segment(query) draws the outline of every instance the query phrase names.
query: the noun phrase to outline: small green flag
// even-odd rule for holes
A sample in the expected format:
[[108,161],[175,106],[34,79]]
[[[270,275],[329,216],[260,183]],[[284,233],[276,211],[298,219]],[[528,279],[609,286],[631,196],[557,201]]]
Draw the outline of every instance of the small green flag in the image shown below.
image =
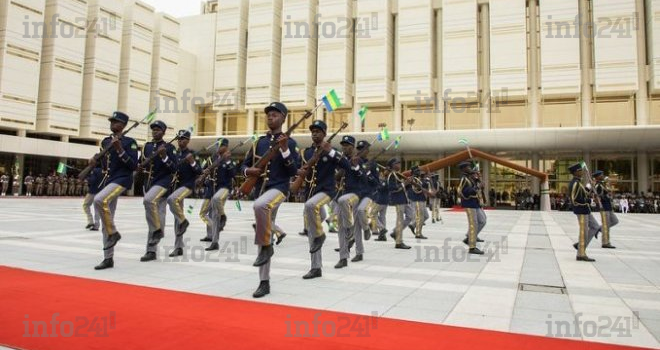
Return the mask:
[[586,162],[583,161],[579,164],[581,164],[581,166],[583,169],[587,167]]
[[394,145],[395,150],[399,148],[400,146],[400,142],[402,137],[400,136],[398,136],[395,140],[395,147]]
[[364,123],[366,119],[366,115],[368,111],[368,107],[366,106],[362,106],[362,107],[358,113],[360,117],[361,123]]
[[194,209],[194,206],[193,205],[189,205],[187,210],[188,214],[192,214]]
[[390,140],[390,136],[389,131],[387,127],[384,127],[381,132],[380,137],[381,141],[386,141]]
[[463,138],[459,140],[459,144],[466,145],[468,145],[468,140],[464,138]]
[[60,174],[66,174],[67,170],[67,165],[61,162],[58,165],[57,169],[57,173]]
[[237,200],[235,203],[236,207],[239,212],[242,211],[241,204],[240,205],[240,200]]
[[155,119],[157,112],[157,108],[156,108],[150,112],[145,118],[146,123],[150,123]]

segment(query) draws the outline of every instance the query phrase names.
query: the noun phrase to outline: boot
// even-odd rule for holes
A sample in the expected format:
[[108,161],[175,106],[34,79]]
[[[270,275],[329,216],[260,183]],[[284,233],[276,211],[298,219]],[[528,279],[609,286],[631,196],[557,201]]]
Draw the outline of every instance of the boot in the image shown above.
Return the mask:
[[261,281],[258,288],[257,289],[253,294],[253,298],[261,298],[265,296],[270,293],[270,285],[268,280],[264,281]]

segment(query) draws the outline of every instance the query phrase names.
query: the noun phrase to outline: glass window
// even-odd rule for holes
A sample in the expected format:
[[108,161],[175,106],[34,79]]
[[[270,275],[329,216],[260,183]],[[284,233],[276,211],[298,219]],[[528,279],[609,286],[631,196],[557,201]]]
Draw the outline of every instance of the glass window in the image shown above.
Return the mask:
[[223,133],[226,135],[243,135],[247,134],[247,112],[241,113],[225,113],[223,121]]

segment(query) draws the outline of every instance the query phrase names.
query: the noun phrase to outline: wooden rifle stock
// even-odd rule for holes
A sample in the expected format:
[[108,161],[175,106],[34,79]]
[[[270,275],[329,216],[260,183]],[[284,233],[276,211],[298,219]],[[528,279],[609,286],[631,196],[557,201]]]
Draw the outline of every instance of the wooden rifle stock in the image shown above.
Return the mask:
[[[290,190],[291,192],[295,193],[299,191],[304,181],[308,176],[313,167],[317,164],[321,157],[323,150],[319,147],[315,152],[313,156],[307,164],[303,175],[298,175],[292,184],[291,183]],[[332,135],[328,138],[327,142],[331,143],[334,138],[342,131],[347,127],[348,127],[348,123],[343,123],[339,129]]]
[[[273,140],[270,144],[270,148],[264,156],[258,160],[256,164],[252,167],[259,168],[263,172],[268,164],[275,156],[279,151],[278,143],[277,140]],[[245,181],[240,188],[240,192],[244,195],[248,195],[251,193],[258,181],[261,176],[247,176]],[[312,116],[313,111],[308,111],[305,115],[290,128],[285,134],[288,137],[290,137],[291,133],[299,126],[301,125],[303,121]],[[319,105],[313,110],[315,110],[321,105]]]
[[[158,155],[157,149],[155,149],[153,154],[146,158],[140,165],[141,168],[144,168],[152,162]],[[169,145],[179,139],[179,138],[178,134],[176,137],[167,143]]]
[[[103,148],[100,152],[94,155],[95,163],[99,162],[109,151],[112,146],[111,142],[107,147]],[[79,173],[78,178],[80,180],[84,180],[93,169],[96,165],[89,164],[89,165]],[[136,121],[131,127],[124,131],[122,133],[119,138],[120,139],[136,127],[141,123]]]

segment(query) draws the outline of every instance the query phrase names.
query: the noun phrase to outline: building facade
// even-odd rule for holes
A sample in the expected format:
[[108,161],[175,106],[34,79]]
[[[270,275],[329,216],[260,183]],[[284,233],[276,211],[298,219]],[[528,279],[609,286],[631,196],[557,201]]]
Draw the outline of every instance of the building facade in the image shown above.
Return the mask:
[[[51,159],[84,159],[94,153],[94,145],[108,130],[103,118],[117,108],[137,119],[155,107],[172,128],[195,127],[194,147],[202,147],[219,135],[238,141],[267,129],[262,107],[275,99],[286,103],[291,111],[290,123],[317,105],[320,97],[334,88],[344,105],[330,114],[320,107],[313,118],[324,119],[333,130],[346,121],[352,134],[371,141],[385,127],[392,137],[402,136],[401,147],[395,152],[411,164],[427,162],[462,150],[461,138],[474,147],[550,174],[550,190],[561,193],[568,182],[567,165],[585,159],[591,167],[605,170],[619,190],[633,192],[660,191],[660,0],[212,0],[202,5],[200,15],[175,19],[135,0],[115,1],[91,0],[84,5],[76,0],[0,0],[0,46],[0,163],[14,167],[13,152],[29,158],[47,156]],[[523,174],[483,162],[489,185],[497,190],[538,189],[538,183]],[[81,40],[24,36],[26,22],[43,23],[46,29],[55,21],[78,31]],[[120,23],[102,35],[72,21],[78,13],[104,21]],[[458,176],[453,169],[440,172],[449,186]],[[134,134],[140,143],[149,138],[145,124]],[[369,111],[363,124],[356,111],[368,105]],[[302,146],[309,142],[307,135],[297,137]]]

